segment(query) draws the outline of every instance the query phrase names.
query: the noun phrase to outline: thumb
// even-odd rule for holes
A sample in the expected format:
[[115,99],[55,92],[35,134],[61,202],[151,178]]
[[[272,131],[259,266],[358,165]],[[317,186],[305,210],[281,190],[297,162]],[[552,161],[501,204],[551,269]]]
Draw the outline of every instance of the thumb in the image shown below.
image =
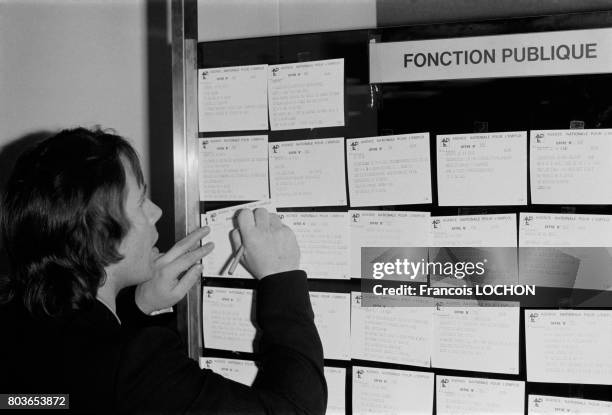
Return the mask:
[[177,296],[181,300],[191,288],[199,279],[201,277],[202,269],[202,264],[195,264],[188,270],[178,282],[173,290],[173,294]]

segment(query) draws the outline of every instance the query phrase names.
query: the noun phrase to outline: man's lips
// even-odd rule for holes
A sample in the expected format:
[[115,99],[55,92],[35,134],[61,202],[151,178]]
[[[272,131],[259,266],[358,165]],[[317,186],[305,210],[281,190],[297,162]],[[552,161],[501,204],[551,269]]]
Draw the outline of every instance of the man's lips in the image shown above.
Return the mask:
[[159,235],[156,231],[152,249],[152,255],[151,255],[154,261],[161,257],[162,255],[159,250],[155,245],[157,243],[159,236]]

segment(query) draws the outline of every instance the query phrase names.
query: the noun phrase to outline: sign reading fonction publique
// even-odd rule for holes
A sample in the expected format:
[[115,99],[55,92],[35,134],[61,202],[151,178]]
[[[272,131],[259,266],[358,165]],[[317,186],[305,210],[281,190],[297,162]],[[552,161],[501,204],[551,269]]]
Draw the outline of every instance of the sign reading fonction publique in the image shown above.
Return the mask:
[[370,44],[370,83],[376,83],[422,81],[434,80],[503,77],[603,73],[612,72],[612,28],[564,31],[427,40],[394,42]]

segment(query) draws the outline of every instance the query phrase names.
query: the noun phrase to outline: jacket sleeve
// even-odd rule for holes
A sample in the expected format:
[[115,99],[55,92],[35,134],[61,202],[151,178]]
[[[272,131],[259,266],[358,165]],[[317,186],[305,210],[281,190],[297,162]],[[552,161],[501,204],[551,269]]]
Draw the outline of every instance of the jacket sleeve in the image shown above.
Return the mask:
[[140,330],[128,339],[118,365],[115,400],[121,413],[159,413],[280,414],[324,414],[327,400],[327,390],[323,372],[323,354],[320,339],[314,324],[314,317],[309,298],[305,274],[302,270],[267,276],[259,283],[256,302],[258,323],[261,330],[261,366],[253,386],[249,387],[224,378],[208,370],[201,370],[196,362],[186,356],[179,338],[173,331],[158,327],[152,327]]
[[131,286],[122,289],[116,299],[117,313],[123,326],[133,329],[142,328],[152,326],[162,326],[172,328],[176,323],[174,313],[164,313],[153,316],[148,315],[141,311],[137,305],[135,299],[135,294],[136,286]]

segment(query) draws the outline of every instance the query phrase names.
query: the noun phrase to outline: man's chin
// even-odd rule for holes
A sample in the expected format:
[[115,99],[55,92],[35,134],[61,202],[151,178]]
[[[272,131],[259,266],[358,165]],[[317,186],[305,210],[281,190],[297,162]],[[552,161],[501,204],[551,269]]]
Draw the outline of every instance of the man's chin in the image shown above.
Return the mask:
[[153,261],[156,261],[159,257],[163,256],[162,255],[157,247],[153,247],[152,249],[151,256]]

